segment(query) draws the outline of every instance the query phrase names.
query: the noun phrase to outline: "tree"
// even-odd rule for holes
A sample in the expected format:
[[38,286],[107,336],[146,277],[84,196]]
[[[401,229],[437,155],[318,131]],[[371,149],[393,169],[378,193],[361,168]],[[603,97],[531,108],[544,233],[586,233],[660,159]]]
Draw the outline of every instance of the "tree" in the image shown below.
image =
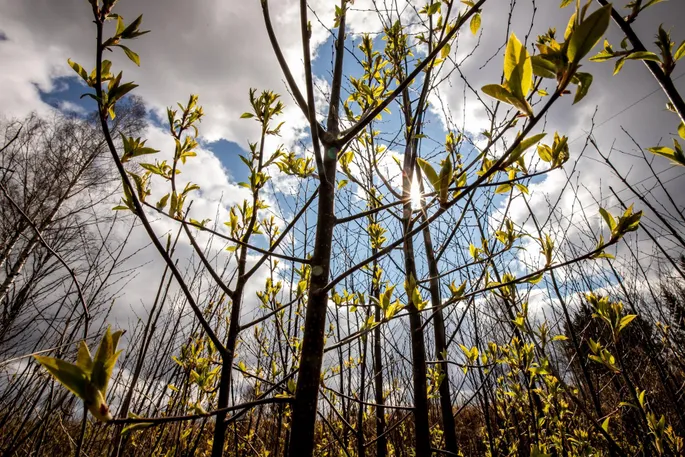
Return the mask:
[[[2,192],[0,265],[6,268],[0,284],[0,301],[3,307],[3,316],[0,322],[0,344],[6,344],[15,325],[23,310],[36,296],[48,292],[40,289],[42,281],[53,281],[57,261],[53,253],[45,251],[47,245],[60,252],[74,265],[82,262],[88,249],[98,250],[97,242],[83,244],[93,236],[83,236],[93,225],[107,223],[88,214],[94,205],[112,192],[111,186],[117,182],[111,178],[112,167],[108,161],[103,160],[104,146],[103,137],[92,120],[67,117],[55,114],[52,118],[42,119],[34,114],[22,120],[8,121],[4,126],[5,143],[0,161]],[[129,135],[141,132],[145,110],[140,99],[132,98],[123,101],[117,109],[119,116],[113,127],[114,131]],[[27,266],[32,266],[32,272],[24,274]],[[54,292],[59,283],[50,286]],[[88,271],[88,265],[84,265],[84,271]]]

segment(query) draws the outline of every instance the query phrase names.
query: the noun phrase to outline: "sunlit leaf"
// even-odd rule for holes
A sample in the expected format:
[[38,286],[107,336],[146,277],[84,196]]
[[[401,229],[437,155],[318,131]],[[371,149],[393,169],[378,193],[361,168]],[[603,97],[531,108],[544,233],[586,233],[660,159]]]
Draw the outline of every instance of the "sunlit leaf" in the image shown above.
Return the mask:
[[522,100],[526,97],[529,92],[532,85],[533,76],[533,72],[531,60],[525,47],[513,33],[508,40],[505,56],[504,69],[504,76],[509,89],[517,99]]
[[417,162],[421,169],[423,173],[426,177],[433,187],[435,191],[440,191],[440,182],[439,177],[437,173],[429,163],[421,158],[417,158]]
[[590,15],[574,30],[568,43],[567,54],[569,61],[577,63],[589,53],[600,40],[608,28],[611,16],[611,12],[612,6],[609,4],[597,10]]
[[592,74],[588,73],[579,72],[575,75],[579,81],[573,103],[575,104],[581,101],[587,94],[592,83],[593,79]]
[[129,59],[133,62],[138,66],[140,66],[140,59],[137,53],[134,52],[129,48],[123,45],[118,45],[125,53]]
[[616,222],[613,216],[608,211],[603,208],[600,207],[599,210],[600,213],[609,228],[612,232],[615,230],[616,226]]
[[470,23],[470,28],[471,32],[476,36],[481,26],[481,16],[478,12],[472,16]]
[[83,369],[78,366],[59,359],[43,356],[35,355],[34,358],[54,376],[57,381],[78,397],[82,399],[86,399],[86,392],[87,376]]

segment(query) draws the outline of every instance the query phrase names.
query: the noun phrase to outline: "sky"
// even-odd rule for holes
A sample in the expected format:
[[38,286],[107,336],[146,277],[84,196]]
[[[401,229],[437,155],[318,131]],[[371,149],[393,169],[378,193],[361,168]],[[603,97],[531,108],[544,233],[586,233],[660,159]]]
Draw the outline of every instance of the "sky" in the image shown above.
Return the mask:
[[[150,125],[145,133],[149,146],[168,151],[174,146],[160,125],[165,107],[187,100],[189,93],[198,94],[206,114],[201,125],[202,147],[198,157],[183,175],[203,186],[193,210],[213,218],[219,200],[225,205],[244,199],[245,193],[237,184],[246,177],[237,156],[258,138],[258,124],[239,118],[248,108],[248,89],[273,90],[281,94],[287,106],[283,118],[286,122],[281,139],[272,140],[300,152],[309,146],[306,122],[289,94],[267,37],[258,0],[203,0],[195,3],[183,0],[119,0],[116,10],[128,21],[143,13],[143,29],[152,31],[131,44],[142,60],[138,68],[121,54],[110,57],[127,78],[140,84],[135,93],[142,97],[150,112]],[[613,64],[585,62],[582,66],[596,77],[587,99],[573,107],[568,96],[554,107],[544,122],[548,133],[557,130],[570,138],[572,159],[563,170],[556,171],[530,185],[532,205],[544,213],[548,202],[558,201],[561,213],[572,219],[578,201],[592,210],[599,203],[616,211],[618,203],[610,194],[610,186],[630,203],[632,195],[590,148],[584,149],[585,137],[594,117],[596,142],[606,154],[613,148],[613,163],[638,189],[651,188],[656,182],[641,158],[641,153],[622,129],[630,132],[636,142],[644,147],[667,143],[677,127],[677,118],[664,109],[666,98],[641,62],[629,62],[618,76],[612,76]],[[46,113],[53,109],[79,114],[94,108],[87,100],[78,98],[86,89],[67,64],[68,57],[90,69],[94,59],[94,28],[88,3],[82,0],[0,0],[0,115],[7,118],[24,116],[33,111]],[[428,120],[427,132],[441,138],[448,120],[467,131],[478,144],[488,119],[464,80],[476,87],[499,81],[502,69],[503,44],[511,31],[531,45],[535,36],[551,27],[564,30],[571,8],[560,10],[556,0],[490,0],[484,5],[480,34],[461,33],[451,52],[461,71],[447,74]],[[323,102],[330,77],[333,39],[323,25],[332,26],[334,6],[330,0],[309,1],[315,72],[318,88],[317,99]],[[271,1],[272,17],[281,47],[302,88],[303,73],[298,4],[295,0]],[[685,1],[671,0],[644,11],[634,28],[650,49],[659,23],[665,23],[677,45],[685,39],[685,29],[676,27],[685,15]],[[371,11],[372,0],[356,0],[348,19],[348,35],[357,40],[360,32],[378,32],[381,24]],[[665,159],[655,159],[653,165],[682,208],[685,202],[683,169],[671,166]],[[146,285],[162,268],[155,252],[146,251],[154,265],[133,282],[126,299],[131,304],[151,299]],[[577,200],[563,189],[567,173],[572,173],[580,192]],[[679,65],[673,74],[678,88],[685,94],[685,64]],[[526,209],[517,201],[510,207],[514,218],[524,221]],[[616,48],[621,37],[614,23],[606,36]],[[160,220],[156,226],[161,234],[173,227]],[[145,245],[145,234],[141,232],[133,244]],[[448,107],[450,119],[444,117],[440,105]],[[592,222],[600,227],[599,215]]]

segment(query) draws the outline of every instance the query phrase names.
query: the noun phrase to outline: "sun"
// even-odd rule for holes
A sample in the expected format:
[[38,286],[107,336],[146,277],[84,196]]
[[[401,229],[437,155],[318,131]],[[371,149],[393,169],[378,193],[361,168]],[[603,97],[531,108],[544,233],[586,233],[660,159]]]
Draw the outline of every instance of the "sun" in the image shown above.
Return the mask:
[[421,193],[419,184],[416,175],[414,175],[410,189],[410,193],[411,203],[412,210],[417,210],[421,208]]

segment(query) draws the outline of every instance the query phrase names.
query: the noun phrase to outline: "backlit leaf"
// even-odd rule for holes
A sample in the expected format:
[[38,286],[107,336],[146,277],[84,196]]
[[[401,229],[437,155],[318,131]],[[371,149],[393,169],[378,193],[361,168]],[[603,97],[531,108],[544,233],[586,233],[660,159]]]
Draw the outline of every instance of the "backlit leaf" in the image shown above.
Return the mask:
[[612,5],[610,4],[597,10],[587,17],[573,32],[568,43],[567,54],[569,61],[577,63],[589,53],[600,40],[608,28],[611,16]]
[[87,376],[83,369],[78,366],[65,361],[50,357],[36,355],[34,358],[54,376],[56,380],[75,395],[82,399],[86,399],[86,392]]

